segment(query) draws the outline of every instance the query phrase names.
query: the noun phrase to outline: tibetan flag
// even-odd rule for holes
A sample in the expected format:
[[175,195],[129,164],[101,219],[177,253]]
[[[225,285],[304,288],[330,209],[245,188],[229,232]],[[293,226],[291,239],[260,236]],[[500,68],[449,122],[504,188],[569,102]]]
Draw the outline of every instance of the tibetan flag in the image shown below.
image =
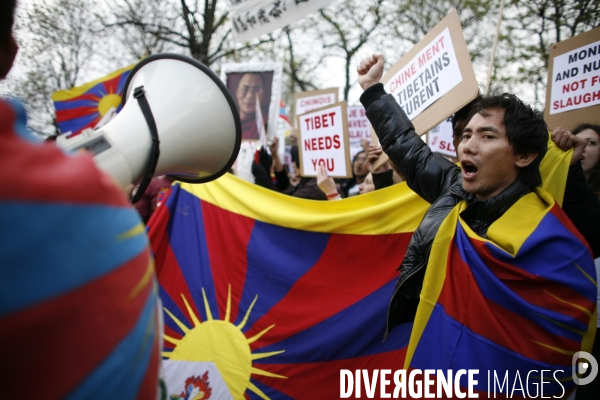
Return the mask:
[[135,64],[133,64],[94,81],[71,89],[54,92],[52,98],[56,112],[56,120],[61,133],[73,136],[77,135],[87,128],[94,128],[109,111],[114,108],[118,114],[122,107],[121,100],[126,80]]
[[[574,357],[578,351],[590,351],[595,334],[597,285],[595,268],[591,253],[584,240],[550,194],[541,188],[520,199],[499,219],[490,226],[486,238],[478,237],[459,216],[465,205],[461,202],[443,222],[433,244],[405,363],[406,370],[436,369],[444,371],[479,370],[473,391],[483,398],[500,398],[561,397],[576,388],[572,377],[576,374]],[[467,392],[468,378],[466,374],[459,378],[462,392]]]
[[[208,381],[212,391],[222,378],[234,399],[338,399],[340,392],[340,370],[398,369],[402,367],[411,325],[397,327],[383,343],[388,305],[407,244],[428,205],[403,184],[338,202],[326,202],[293,198],[248,183],[227,173],[218,180],[201,185],[176,184],[165,205],[157,209],[149,223],[149,234],[155,257],[161,298],[164,306],[165,336],[163,356],[170,361],[215,363],[220,376],[206,368],[183,378],[200,383]],[[167,382],[169,396],[182,394],[182,384]]]
[[287,122],[287,124],[291,125],[291,123],[289,119],[289,117],[285,108],[285,104],[284,104],[283,100],[280,100],[280,105],[279,118]]

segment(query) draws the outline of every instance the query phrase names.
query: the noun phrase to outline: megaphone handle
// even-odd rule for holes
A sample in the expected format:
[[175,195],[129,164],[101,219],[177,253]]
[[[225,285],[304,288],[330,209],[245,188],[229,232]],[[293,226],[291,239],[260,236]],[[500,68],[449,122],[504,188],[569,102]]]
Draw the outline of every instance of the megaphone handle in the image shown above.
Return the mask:
[[146,171],[143,176],[138,189],[135,195],[131,200],[132,204],[138,202],[147,188],[155,172],[160,153],[160,144],[156,124],[149,104],[147,100],[143,86],[135,87],[133,96],[137,99],[141,110],[144,116],[150,131],[152,141],[152,145],[150,155],[147,166]]

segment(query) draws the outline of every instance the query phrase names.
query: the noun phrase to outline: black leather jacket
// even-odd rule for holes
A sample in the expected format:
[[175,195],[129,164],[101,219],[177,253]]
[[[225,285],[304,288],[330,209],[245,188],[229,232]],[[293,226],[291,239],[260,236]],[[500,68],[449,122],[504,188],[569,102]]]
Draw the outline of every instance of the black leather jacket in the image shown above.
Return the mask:
[[518,180],[496,196],[481,202],[462,188],[461,169],[440,155],[432,151],[415,132],[413,125],[393,97],[385,93],[383,85],[377,84],[366,90],[361,97],[361,101],[365,107],[367,116],[378,136],[383,149],[405,178],[409,187],[431,205],[412,237],[400,268],[400,274],[389,306],[388,315],[387,333],[396,325],[414,320],[432,243],[442,222],[452,209],[463,199],[467,201],[467,208],[460,214],[464,221],[480,236],[486,237],[489,226],[501,216],[521,197],[532,191]]

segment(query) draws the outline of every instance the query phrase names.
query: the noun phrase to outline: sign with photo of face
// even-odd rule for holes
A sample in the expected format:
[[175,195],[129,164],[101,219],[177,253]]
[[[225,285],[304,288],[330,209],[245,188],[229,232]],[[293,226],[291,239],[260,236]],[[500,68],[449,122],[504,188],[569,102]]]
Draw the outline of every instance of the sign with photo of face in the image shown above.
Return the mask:
[[257,115],[256,110],[257,98],[261,108],[262,119],[266,132],[267,140],[272,140],[277,134],[277,123],[281,93],[282,77],[282,63],[248,63],[246,64],[223,64],[221,72],[221,78],[233,96],[235,100],[239,113],[242,126],[242,141],[258,141],[260,129],[257,124]]

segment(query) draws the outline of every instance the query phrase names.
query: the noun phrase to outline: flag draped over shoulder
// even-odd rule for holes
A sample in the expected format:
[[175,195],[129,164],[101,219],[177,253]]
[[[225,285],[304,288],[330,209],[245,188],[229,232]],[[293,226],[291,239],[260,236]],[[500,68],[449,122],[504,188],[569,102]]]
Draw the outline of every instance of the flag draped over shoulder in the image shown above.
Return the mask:
[[68,133],[72,136],[77,135],[87,128],[94,128],[102,118],[114,107],[117,113],[122,109],[121,99],[126,81],[135,63],[94,81],[71,89],[54,92],[52,98],[56,112],[56,120],[60,131],[64,134]]
[[[199,369],[197,375],[182,377],[168,394],[182,396],[183,380],[195,381],[214,386],[223,381],[234,399],[326,399],[340,397],[340,370],[372,370],[414,368],[465,368],[494,369],[489,360],[499,360],[498,372],[567,365],[568,354],[579,349],[590,318],[595,288],[593,266],[587,264],[586,247],[578,242],[578,234],[555,204],[561,203],[570,155],[551,149],[542,163],[545,190],[525,196],[505,217],[490,227],[488,239],[477,238],[458,218],[458,208],[445,220],[435,243],[415,324],[397,325],[383,343],[388,305],[408,243],[429,205],[402,184],[341,201],[323,202],[286,197],[228,175],[204,185],[176,184],[165,206],[158,209],[149,222],[149,232],[165,314],[164,357],[172,362],[208,364],[211,368]],[[561,245],[545,240],[558,229]],[[475,347],[471,353],[464,348],[478,345],[490,348]],[[452,335],[436,330],[441,326]],[[577,334],[559,324],[575,328]]]
[[[482,396],[493,393],[503,398],[520,398],[532,396],[560,397],[574,389],[572,355],[581,350],[590,351],[595,332],[596,284],[595,270],[590,251],[585,242],[549,192],[539,189],[523,197],[489,228],[486,238],[478,237],[458,215],[465,207],[464,202],[458,205],[444,221],[433,244],[405,363],[405,369],[480,370],[474,390]],[[555,175],[553,179],[545,176],[546,188],[556,193],[565,180]],[[553,164],[546,161],[544,168],[559,166],[569,159],[564,158]],[[461,387],[467,388],[467,375],[461,378]]]
[[[211,361],[215,363],[234,398],[306,399],[335,398],[339,396],[340,369],[356,369],[401,368],[410,329],[408,325],[397,329],[382,343],[388,305],[401,261],[411,235],[428,205],[403,184],[340,202],[323,202],[293,198],[253,185],[228,174],[218,180],[204,185],[175,185],[166,205],[158,209],[149,223],[149,233],[155,256],[161,297],[165,308],[165,347],[163,355],[170,360]],[[181,387],[177,385],[169,395],[181,393]]]

